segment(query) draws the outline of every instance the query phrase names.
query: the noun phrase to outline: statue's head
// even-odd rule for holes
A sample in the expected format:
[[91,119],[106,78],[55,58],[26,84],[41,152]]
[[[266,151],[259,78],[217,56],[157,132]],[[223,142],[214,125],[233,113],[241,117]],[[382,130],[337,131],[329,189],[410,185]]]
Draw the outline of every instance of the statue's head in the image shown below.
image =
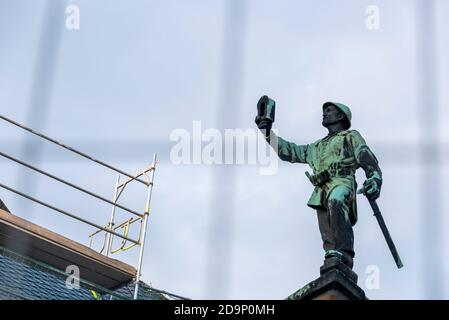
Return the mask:
[[345,130],[349,129],[351,125],[352,114],[349,108],[345,105],[340,103],[332,102],[327,102],[323,104],[323,117],[322,124],[324,127],[341,122]]

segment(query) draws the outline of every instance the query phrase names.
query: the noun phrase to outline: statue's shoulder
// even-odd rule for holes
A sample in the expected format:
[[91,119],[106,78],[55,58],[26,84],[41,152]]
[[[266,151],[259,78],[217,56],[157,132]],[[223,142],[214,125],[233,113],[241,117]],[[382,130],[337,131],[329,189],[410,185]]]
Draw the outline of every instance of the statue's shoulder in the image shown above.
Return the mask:
[[323,139],[319,139],[315,141],[314,142],[309,144],[309,148],[316,148],[318,145]]
[[358,134],[360,133],[356,130],[352,129],[346,129],[348,130],[343,130],[337,133],[338,136],[344,136],[352,134]]
[[347,137],[348,137],[350,142],[355,146],[361,145],[365,145],[366,144],[365,140],[359,131],[355,130],[347,130]]
[[341,133],[346,136],[347,135],[357,138],[362,138],[362,136],[359,131],[358,131],[354,129],[349,129],[351,130],[346,130]]

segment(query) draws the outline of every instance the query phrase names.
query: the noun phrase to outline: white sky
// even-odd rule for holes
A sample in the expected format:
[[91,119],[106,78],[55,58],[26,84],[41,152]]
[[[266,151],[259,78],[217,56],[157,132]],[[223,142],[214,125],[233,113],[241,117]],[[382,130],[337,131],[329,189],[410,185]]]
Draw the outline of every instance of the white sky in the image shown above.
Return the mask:
[[[153,152],[158,152],[161,159],[156,176],[143,279],[159,288],[192,298],[208,298],[206,278],[209,218],[214,209],[210,207],[213,166],[174,166],[168,161],[169,134],[176,128],[192,129],[192,120],[201,120],[204,129],[215,127],[220,91],[225,1],[94,1],[68,1],[81,9],[81,30],[75,31],[63,30],[47,126],[36,129],[133,173],[151,162]],[[360,221],[355,228],[356,254],[355,270],[359,275],[359,285],[364,288],[366,266],[377,265],[380,269],[380,290],[365,290],[371,299],[426,299],[423,283],[423,258],[421,247],[421,198],[418,187],[420,167],[415,154],[404,154],[403,147],[417,152],[419,133],[417,105],[414,1],[286,1],[253,0],[248,2],[241,109],[237,116],[243,128],[254,128],[255,105],[261,94],[267,94],[277,101],[276,126],[282,136],[298,143],[312,142],[326,134],[320,123],[321,104],[328,100],[345,101],[353,110],[353,127],[362,133],[380,160],[385,178],[380,205],[405,265],[404,270],[397,270],[365,199],[359,198]],[[259,176],[257,166],[239,166],[237,178],[233,254],[230,260],[230,291],[217,297],[241,299],[282,299],[317,277],[323,254],[315,214],[305,205],[312,190],[304,175],[305,166],[282,163],[276,176]],[[45,1],[0,0],[0,113],[23,123],[26,119]],[[73,161],[73,157],[51,146],[46,146],[40,167],[108,197],[112,196],[115,174],[84,161]],[[109,207],[40,177],[38,197],[103,225],[108,221]],[[449,3],[437,1],[437,37],[441,140],[449,142],[447,101],[449,65],[445,59],[449,52],[448,22],[444,19]],[[16,213],[43,226],[86,244],[90,228],[36,206],[31,214]],[[23,133],[5,123],[0,123],[0,150],[20,157],[19,146]],[[372,3],[380,7],[380,30],[365,28],[366,7]],[[15,187],[18,167],[0,159],[2,182]],[[143,207],[144,193],[137,189],[125,202],[137,210]],[[15,196],[1,189],[0,196],[13,211],[19,204]],[[449,283],[448,256],[442,253],[445,286]],[[447,215],[443,214],[442,231],[448,229]],[[114,142],[127,146],[125,151],[117,150]],[[449,179],[447,160],[442,174]],[[125,255],[122,260],[133,262],[136,257]],[[445,182],[442,195],[448,194],[449,187]],[[449,238],[445,235],[443,249],[448,247]],[[449,292],[444,285],[444,298],[449,298]],[[446,203],[442,213],[449,212]],[[364,181],[360,172],[359,183]]]

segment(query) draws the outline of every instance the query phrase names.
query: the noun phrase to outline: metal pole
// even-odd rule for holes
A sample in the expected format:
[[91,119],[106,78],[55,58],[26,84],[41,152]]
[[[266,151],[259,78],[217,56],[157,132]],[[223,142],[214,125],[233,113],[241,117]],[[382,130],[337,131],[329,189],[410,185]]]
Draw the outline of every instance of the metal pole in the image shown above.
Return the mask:
[[92,157],[62,143],[34,130],[12,120],[0,114],[0,119],[4,120],[29,132],[40,137],[57,145],[79,155],[94,162],[121,174],[147,185],[145,181],[137,178],[132,175],[114,167]]
[[10,160],[20,164],[28,168],[37,172],[69,186],[80,191],[96,198],[103,201],[118,207],[128,212],[141,217],[143,215],[135,211],[127,208],[119,204],[113,202],[103,197],[85,189],[69,182],[55,176],[42,170],[35,167],[15,158],[8,155],[0,151],[0,155]]
[[23,197],[56,211],[77,220],[92,226],[96,228],[112,234],[117,236],[121,238],[137,244],[141,244],[138,241],[128,238],[122,235],[89,221],[79,217],[73,214],[66,211],[53,206],[30,196],[19,191],[7,186],[0,183],[0,187],[15,193]]
[[[114,225],[115,211],[116,207],[114,204],[111,211],[110,221],[109,222],[109,227],[112,232]],[[114,193],[113,202],[116,203],[117,199],[118,186],[120,182],[120,173],[117,177]],[[108,234],[107,245],[106,256],[109,256],[109,254],[112,242],[112,235],[110,234]]]
[[120,188],[127,185],[127,184],[131,182],[137,178],[138,178],[146,174],[147,172],[152,170],[152,167],[150,167],[135,175],[134,178],[130,178],[123,182],[118,185],[118,188]]
[[153,169],[151,172],[150,181],[148,185],[148,189],[145,209],[143,221],[143,225],[141,241],[141,246],[139,255],[139,259],[137,269],[136,281],[134,295],[134,300],[137,300],[138,298],[139,283],[141,275],[141,269],[142,267],[144,250],[148,218],[150,209],[150,204],[152,192],[153,182],[156,165],[157,156],[158,155],[154,154],[153,162],[152,165]]

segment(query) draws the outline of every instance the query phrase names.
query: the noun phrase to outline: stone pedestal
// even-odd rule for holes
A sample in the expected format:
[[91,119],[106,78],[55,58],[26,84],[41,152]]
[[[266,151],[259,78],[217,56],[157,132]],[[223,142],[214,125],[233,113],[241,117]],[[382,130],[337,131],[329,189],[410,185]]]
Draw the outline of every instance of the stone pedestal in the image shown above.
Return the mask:
[[367,299],[364,292],[357,284],[357,274],[336,258],[326,259],[322,267],[320,269],[320,277],[305,286],[289,296],[285,300],[365,300]]

